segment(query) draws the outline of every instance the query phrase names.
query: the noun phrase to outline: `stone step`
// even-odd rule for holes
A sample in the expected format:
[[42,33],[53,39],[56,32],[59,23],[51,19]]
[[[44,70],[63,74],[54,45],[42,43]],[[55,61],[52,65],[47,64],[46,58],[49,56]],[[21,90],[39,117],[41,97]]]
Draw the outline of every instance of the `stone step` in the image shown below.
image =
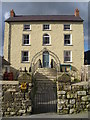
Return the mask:
[[38,81],[43,80],[41,81],[48,80],[46,81],[50,80],[52,81],[56,80],[51,78],[49,79],[36,79],[36,81]]
[[[55,83],[53,81],[45,79],[43,79],[43,81],[38,79],[38,82],[45,83]],[[37,82],[37,81],[36,80],[36,82]]]
[[47,75],[57,75],[57,73],[55,72],[36,72],[35,74]]
[[52,78],[56,79],[57,76],[53,76],[49,75],[48,76],[44,75],[35,75],[36,79],[40,78],[45,79]]
[[48,71],[39,71],[35,73],[46,74],[57,74],[57,72],[51,71],[52,72]]
[[48,72],[56,72],[56,70],[51,68],[40,68],[36,71],[43,72],[41,71]]

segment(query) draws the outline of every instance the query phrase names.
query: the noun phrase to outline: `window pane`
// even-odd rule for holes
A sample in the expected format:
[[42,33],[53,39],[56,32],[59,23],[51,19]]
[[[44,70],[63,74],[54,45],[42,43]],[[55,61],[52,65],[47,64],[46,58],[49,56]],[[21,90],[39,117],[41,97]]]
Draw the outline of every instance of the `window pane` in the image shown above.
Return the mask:
[[43,39],[43,44],[49,44],[49,37],[44,36]]
[[64,61],[70,61],[71,59],[71,52],[69,51],[64,51]]
[[66,45],[70,44],[70,35],[64,35],[64,44]]
[[29,35],[23,35],[23,44],[29,44]]
[[50,25],[43,25],[43,29],[45,30],[49,30],[50,29]]
[[70,40],[65,40],[65,44],[70,44]]
[[27,30],[31,29],[30,28],[30,25],[24,25],[24,29]]
[[22,51],[22,61],[28,61],[28,51],[24,51],[23,53]]
[[70,35],[65,35],[64,38],[66,40],[70,40]]
[[64,30],[70,30],[70,25],[64,25]]

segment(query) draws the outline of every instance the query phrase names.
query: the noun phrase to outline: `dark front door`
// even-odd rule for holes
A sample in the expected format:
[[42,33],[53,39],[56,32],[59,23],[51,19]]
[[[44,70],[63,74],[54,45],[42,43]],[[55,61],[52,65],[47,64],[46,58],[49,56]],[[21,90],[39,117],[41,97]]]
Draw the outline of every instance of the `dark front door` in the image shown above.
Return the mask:
[[49,67],[49,52],[44,52],[43,55],[43,67]]

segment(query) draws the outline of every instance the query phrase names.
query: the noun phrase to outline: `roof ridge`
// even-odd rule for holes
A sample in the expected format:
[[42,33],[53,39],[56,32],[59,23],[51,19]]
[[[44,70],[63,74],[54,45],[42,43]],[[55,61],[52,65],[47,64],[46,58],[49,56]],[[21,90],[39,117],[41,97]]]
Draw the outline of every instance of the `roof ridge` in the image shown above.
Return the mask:
[[22,16],[76,16],[74,15],[15,15],[15,17]]
[[79,22],[83,22],[83,19],[80,17],[79,16],[77,17],[74,15],[16,15],[15,17],[11,17],[4,21],[9,22],[16,22],[14,21],[18,22],[19,20],[19,22],[28,21],[68,21],[72,22],[70,21]]

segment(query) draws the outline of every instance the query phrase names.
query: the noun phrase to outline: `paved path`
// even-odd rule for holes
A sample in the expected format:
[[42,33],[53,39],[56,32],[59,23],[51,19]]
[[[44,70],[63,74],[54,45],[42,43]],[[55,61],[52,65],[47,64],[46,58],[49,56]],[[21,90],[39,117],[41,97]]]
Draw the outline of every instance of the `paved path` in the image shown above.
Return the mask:
[[[21,117],[23,116],[19,117],[16,117],[4,118],[1,120],[12,120],[10,119],[17,120],[15,119],[19,120],[20,118],[20,120],[24,119],[29,120],[38,120],[36,119],[41,120],[45,120],[45,118],[48,119],[50,118],[52,120],[57,120],[58,119],[59,120],[63,118],[81,118],[85,118],[85,120],[89,118],[90,118],[90,112],[81,112],[83,113],[76,114],[72,114],[62,115],[58,115],[54,113],[50,113],[40,114],[35,115],[25,116]],[[83,119],[79,119],[81,120]],[[70,120],[71,119],[69,119],[69,120]],[[77,119],[75,119],[75,120],[76,120]]]

